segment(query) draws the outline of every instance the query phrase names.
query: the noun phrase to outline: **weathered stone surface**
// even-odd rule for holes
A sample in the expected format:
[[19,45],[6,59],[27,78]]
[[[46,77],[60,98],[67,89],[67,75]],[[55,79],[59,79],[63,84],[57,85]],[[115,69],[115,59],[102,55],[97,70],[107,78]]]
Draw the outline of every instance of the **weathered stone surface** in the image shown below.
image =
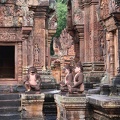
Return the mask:
[[21,104],[22,114],[22,118],[30,118],[35,119],[36,118],[40,118],[40,120],[44,120],[43,109],[43,104],[45,96],[44,94],[21,94]]
[[89,103],[90,104],[91,104],[93,108],[92,107],[93,113],[93,118],[96,120],[104,120],[102,119],[107,120],[112,120],[110,119],[115,120],[119,120],[120,118],[120,100],[119,96],[114,96],[98,95],[90,95],[92,96],[87,96],[86,98]]
[[70,96],[71,97],[59,95],[55,95],[55,97],[54,95],[55,101],[57,105],[57,119],[59,120],[63,120],[67,119],[71,120],[75,119],[73,120],[85,120],[86,117],[88,117],[88,113],[86,116],[87,111],[86,107],[87,109],[86,97],[84,95]]
[[[50,2],[49,0],[15,0],[17,1],[11,0],[0,0],[0,47],[3,46],[13,46],[14,48],[14,54],[12,59],[14,59],[14,65],[12,65],[14,70],[14,77],[10,78],[9,82],[8,83],[8,79],[6,76],[6,80],[0,81],[1,83],[5,82],[9,84],[10,82],[16,84],[18,81],[18,84],[22,84],[22,80],[24,79],[24,75],[25,75],[28,68],[33,65],[38,68],[38,71],[41,71],[42,67],[48,65],[48,61],[50,67],[50,56],[48,59],[47,57],[49,54],[50,49],[47,45],[46,41],[51,41],[52,37],[51,37],[56,31],[56,27],[51,31],[48,32],[47,19],[48,19],[52,17],[47,18],[49,13],[48,14],[49,4],[50,4],[54,3],[55,6],[55,2],[55,1]],[[52,23],[55,24],[57,23],[53,21],[56,20],[56,16],[51,18],[51,27],[53,28]],[[55,11],[53,6],[50,9],[52,16]],[[5,64],[7,64],[5,60]],[[7,66],[10,67],[11,65]],[[6,69],[4,68],[3,68],[1,69]],[[5,74],[3,73],[2,73],[0,74]]]

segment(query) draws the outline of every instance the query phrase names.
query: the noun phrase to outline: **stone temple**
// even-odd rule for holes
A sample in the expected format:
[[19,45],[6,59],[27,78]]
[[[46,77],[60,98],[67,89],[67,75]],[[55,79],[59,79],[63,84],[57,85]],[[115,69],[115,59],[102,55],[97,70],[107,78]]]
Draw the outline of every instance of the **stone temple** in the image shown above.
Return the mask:
[[49,51],[50,41],[53,34],[55,33],[57,25],[56,24],[56,18],[54,14],[53,14],[55,10],[54,5],[55,2],[52,0],[51,1],[47,0],[1,0],[0,3],[0,55],[0,84],[20,84],[28,67],[33,66],[35,66],[39,71],[41,70],[50,64],[49,61],[49,56],[50,58]]
[[[0,0],[0,120],[20,120],[24,119],[33,120],[104,120],[120,120],[120,4],[119,0],[66,0],[67,4],[67,23],[66,28],[63,29],[59,38],[54,37],[57,27],[56,2],[55,0]],[[65,65],[69,63],[73,66],[77,61],[81,61],[83,68],[85,90],[83,94],[69,94],[60,92],[58,83],[66,78],[62,70]],[[23,79],[27,73],[29,67],[35,66],[42,78],[42,84],[41,86],[42,90],[40,94],[33,93],[29,94],[24,93],[22,86]],[[50,55],[50,44],[53,39],[54,56]]]

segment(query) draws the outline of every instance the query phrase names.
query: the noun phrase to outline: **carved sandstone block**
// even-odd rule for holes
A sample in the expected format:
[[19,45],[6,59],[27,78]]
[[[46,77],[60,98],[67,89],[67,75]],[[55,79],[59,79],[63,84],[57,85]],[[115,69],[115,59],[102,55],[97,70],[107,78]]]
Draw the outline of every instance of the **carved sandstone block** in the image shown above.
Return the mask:
[[21,102],[22,114],[22,118],[42,118],[39,120],[44,120],[43,111],[42,113],[43,108],[43,104],[45,95],[43,94],[21,94]]

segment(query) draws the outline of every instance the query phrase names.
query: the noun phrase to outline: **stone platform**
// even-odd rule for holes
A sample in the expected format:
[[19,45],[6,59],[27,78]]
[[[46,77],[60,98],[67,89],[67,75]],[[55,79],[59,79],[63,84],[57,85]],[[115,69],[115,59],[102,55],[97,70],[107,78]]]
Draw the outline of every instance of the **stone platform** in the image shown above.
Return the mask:
[[22,119],[32,119],[30,118],[35,119],[39,118],[39,120],[44,120],[43,109],[43,105],[45,97],[45,95],[43,94],[21,94],[21,103],[22,115]]
[[66,96],[56,94],[54,97],[55,99],[55,101],[57,105],[57,120],[85,120],[85,119],[87,115],[86,116],[87,112],[87,108],[86,110],[87,106],[86,97],[85,95],[79,95],[75,96],[74,94],[74,96],[70,95]]
[[94,118],[94,120],[120,120],[120,96],[115,96],[99,95],[90,95],[92,96],[87,96],[86,98],[88,102],[91,106],[92,114],[92,118]]

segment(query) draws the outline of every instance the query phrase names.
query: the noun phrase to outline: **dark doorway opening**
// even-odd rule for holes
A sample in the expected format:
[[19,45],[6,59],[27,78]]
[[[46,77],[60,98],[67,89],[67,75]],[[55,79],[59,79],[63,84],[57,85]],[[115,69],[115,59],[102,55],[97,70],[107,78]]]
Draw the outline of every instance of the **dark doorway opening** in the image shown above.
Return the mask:
[[15,78],[15,46],[0,46],[0,78]]

